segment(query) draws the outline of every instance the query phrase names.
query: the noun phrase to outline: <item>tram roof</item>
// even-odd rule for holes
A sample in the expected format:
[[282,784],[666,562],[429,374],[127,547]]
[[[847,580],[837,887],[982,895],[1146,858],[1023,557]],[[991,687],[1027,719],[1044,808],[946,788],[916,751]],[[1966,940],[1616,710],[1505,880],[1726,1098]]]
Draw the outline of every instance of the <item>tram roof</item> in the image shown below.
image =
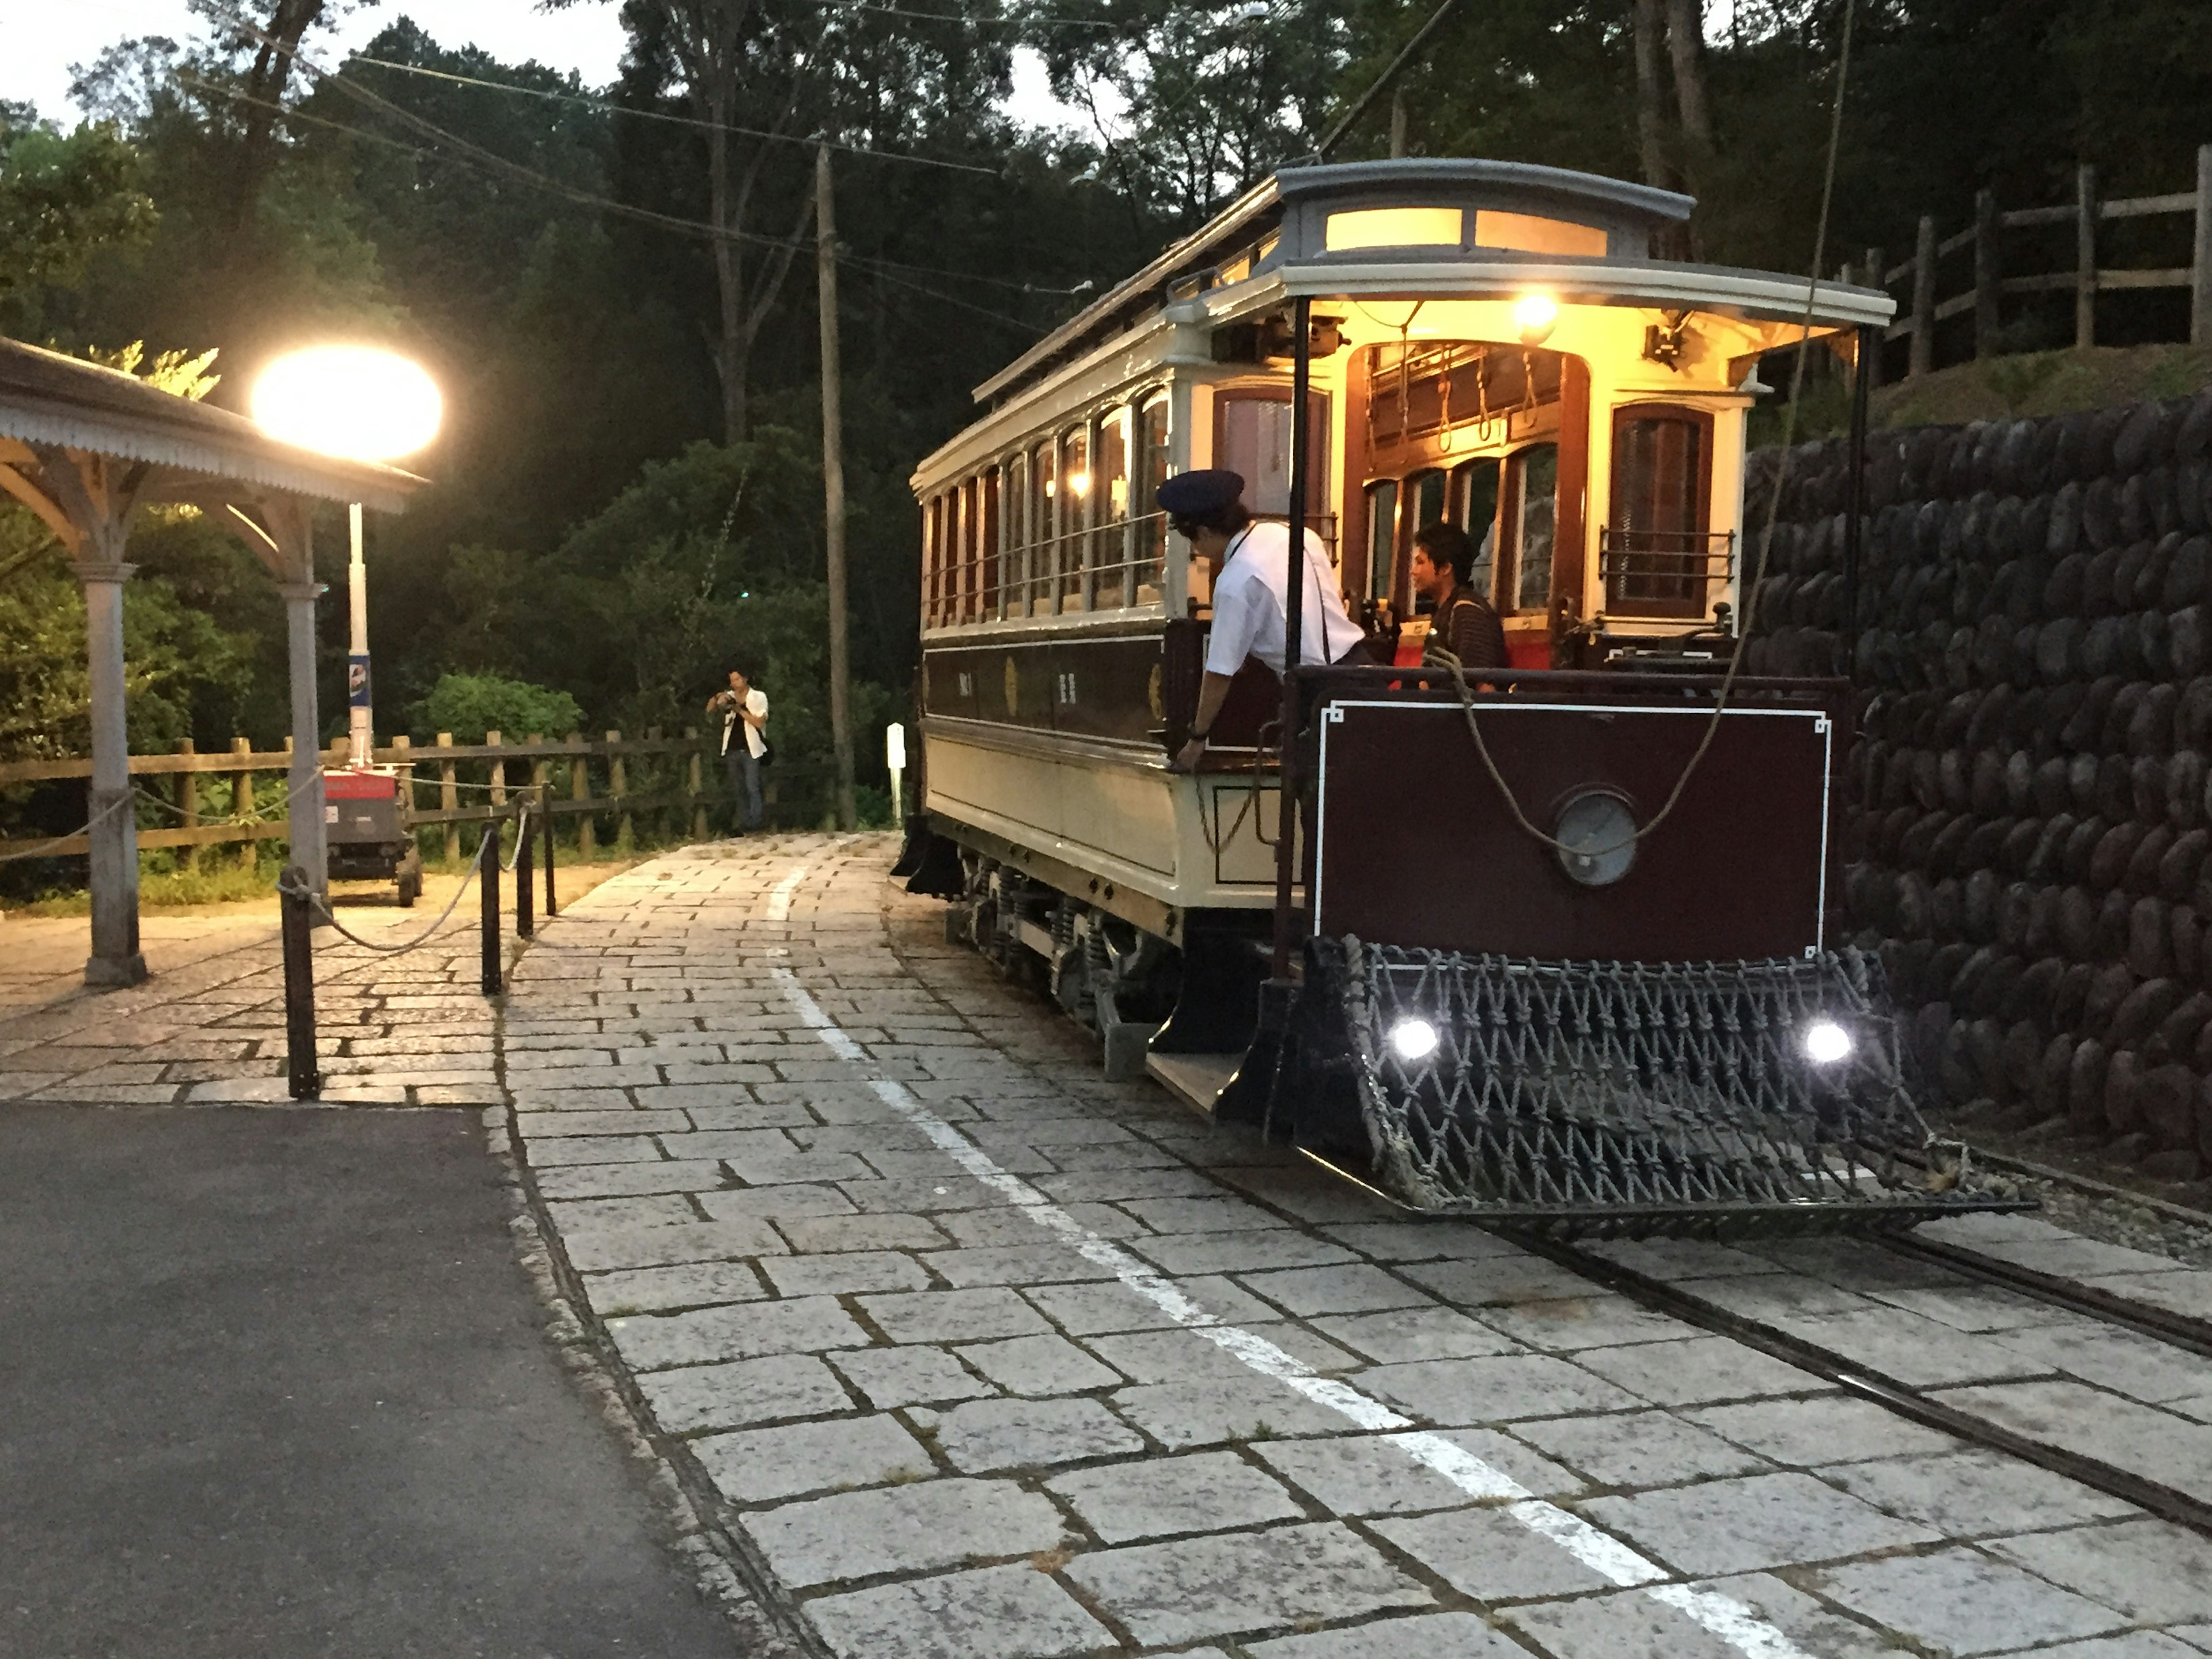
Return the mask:
[[[1686,221],[1695,204],[1689,196],[1568,169],[1473,158],[1404,158],[1285,168],[1264,181],[1048,334],[973,392],[981,404],[1015,393],[1176,301],[1197,299],[1216,288],[1271,276],[1281,294],[1362,293],[1542,283],[1565,297],[1802,317],[1806,310],[1804,278],[1654,259],[1651,236]],[[1894,309],[1886,295],[1820,283],[1814,322],[1831,325],[1885,319]]]

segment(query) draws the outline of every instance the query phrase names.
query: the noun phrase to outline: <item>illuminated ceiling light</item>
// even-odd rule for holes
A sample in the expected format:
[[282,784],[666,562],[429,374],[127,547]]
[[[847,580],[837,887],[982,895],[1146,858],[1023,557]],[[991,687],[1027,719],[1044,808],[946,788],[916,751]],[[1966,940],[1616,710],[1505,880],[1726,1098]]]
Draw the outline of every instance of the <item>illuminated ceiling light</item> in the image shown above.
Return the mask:
[[407,358],[372,346],[329,345],[294,351],[270,362],[258,379],[249,397],[252,419],[272,437],[329,455],[360,461],[387,462],[410,455],[427,447],[438,432],[443,411],[440,390],[425,370]]
[[1839,1024],[1832,1019],[1819,1019],[1807,1027],[1802,1036],[1803,1048],[1808,1058],[1816,1065],[1828,1066],[1847,1059],[1853,1053],[1854,1044],[1850,1034]]
[[1433,1053],[1438,1046],[1439,1037],[1436,1029],[1428,1022],[1416,1018],[1400,1022],[1391,1029],[1388,1037],[1392,1048],[1401,1060],[1410,1062],[1425,1059]]
[[1522,343],[1532,347],[1542,344],[1550,336],[1558,320],[1559,310],[1557,303],[1547,295],[1530,294],[1516,301],[1513,313],[1514,322]]
[[1087,471],[1074,471],[1067,474],[1066,482],[1070,492],[1079,497],[1086,495],[1091,484],[1091,477]]

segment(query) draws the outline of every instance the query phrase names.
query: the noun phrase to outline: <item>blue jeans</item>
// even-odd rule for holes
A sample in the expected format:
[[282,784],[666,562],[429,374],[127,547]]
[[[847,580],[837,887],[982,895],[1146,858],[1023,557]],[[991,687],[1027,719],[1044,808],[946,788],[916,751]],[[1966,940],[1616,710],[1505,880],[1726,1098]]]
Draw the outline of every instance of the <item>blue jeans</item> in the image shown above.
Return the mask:
[[731,824],[733,832],[757,830],[763,825],[764,811],[758,760],[751,754],[741,734],[732,734],[732,746],[724,756],[731,802]]

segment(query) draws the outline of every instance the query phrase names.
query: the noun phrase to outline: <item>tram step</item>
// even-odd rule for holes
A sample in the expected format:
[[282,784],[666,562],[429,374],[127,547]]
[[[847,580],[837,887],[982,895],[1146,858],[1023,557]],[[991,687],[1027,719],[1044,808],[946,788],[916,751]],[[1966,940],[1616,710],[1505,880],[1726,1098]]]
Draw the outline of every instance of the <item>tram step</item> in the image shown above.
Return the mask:
[[1146,1056],[1144,1071],[1175,1096],[1196,1110],[1210,1115],[1219,1094],[1233,1076],[1244,1056],[1236,1053],[1206,1054],[1164,1054],[1152,1052]]

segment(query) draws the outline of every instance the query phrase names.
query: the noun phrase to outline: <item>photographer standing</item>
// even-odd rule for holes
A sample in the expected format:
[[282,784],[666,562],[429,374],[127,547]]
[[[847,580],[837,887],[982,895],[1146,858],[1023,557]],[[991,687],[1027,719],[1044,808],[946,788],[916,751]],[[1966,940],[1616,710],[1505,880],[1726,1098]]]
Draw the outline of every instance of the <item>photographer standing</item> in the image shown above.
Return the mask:
[[720,748],[732,798],[732,835],[759,830],[765,817],[759,769],[769,749],[764,733],[769,703],[764,693],[751,685],[743,670],[732,667],[728,673],[728,689],[708,698],[705,711],[722,718]]

